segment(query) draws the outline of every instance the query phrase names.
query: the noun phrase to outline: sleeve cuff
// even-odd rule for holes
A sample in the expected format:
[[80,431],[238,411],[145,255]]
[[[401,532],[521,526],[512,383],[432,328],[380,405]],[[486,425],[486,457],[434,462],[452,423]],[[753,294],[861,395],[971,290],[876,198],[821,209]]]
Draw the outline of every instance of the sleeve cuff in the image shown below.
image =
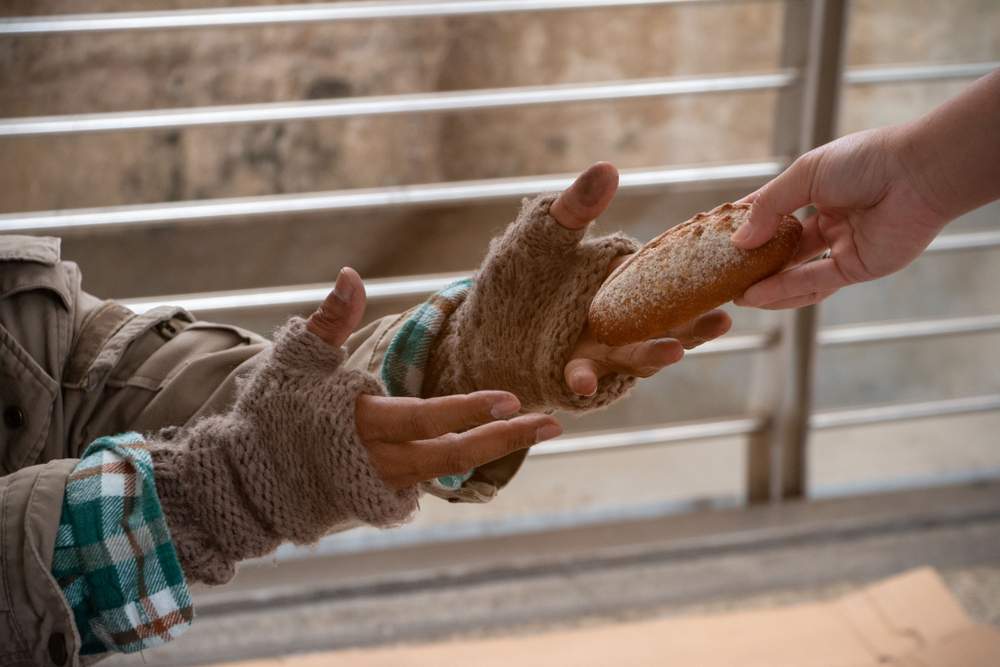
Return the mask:
[[134,432],[99,438],[90,445],[68,478],[51,570],[72,609],[81,640],[81,655],[112,651],[130,653],[159,646],[182,634],[192,623],[194,611],[188,587],[163,514],[153,476],[153,462],[142,437]]

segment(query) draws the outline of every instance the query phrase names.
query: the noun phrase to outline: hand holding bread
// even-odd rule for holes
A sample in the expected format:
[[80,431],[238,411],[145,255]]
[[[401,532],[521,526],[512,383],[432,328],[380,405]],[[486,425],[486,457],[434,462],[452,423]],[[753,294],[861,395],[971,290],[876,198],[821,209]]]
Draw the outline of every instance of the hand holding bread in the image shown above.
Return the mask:
[[768,309],[796,308],[819,303],[843,287],[883,277],[901,270],[917,258],[952,219],[1000,197],[1000,133],[996,132],[1000,108],[1000,68],[983,77],[944,104],[912,122],[850,134],[805,153],[777,177],[741,201],[753,203],[752,215],[732,239],[739,247],[752,250],[771,238],[779,216],[811,204],[815,212],[804,220],[801,247],[786,270],[755,285],[736,301],[738,305]]
[[[578,395],[589,396],[597,390],[599,379],[614,373],[620,373],[641,377],[647,377],[680,360],[686,350],[722,335],[731,327],[731,318],[723,311],[712,311],[640,340],[623,345],[608,345],[598,340],[590,324],[585,326],[564,369],[567,386]],[[549,210],[550,216],[564,228],[572,230],[582,230],[607,209],[617,189],[619,173],[611,164],[598,163],[587,170],[564,192],[553,202]],[[606,270],[610,274],[618,264],[612,263]]]

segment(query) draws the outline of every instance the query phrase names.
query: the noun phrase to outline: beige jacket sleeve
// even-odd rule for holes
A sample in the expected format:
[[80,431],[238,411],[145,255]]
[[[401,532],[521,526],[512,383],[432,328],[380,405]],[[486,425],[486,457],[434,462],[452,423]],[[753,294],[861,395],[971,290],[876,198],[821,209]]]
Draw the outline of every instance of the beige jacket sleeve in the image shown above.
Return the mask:
[[[51,574],[52,556],[67,478],[86,445],[99,436],[129,431],[149,432],[168,426],[180,426],[227,409],[236,397],[236,380],[254,369],[269,341],[253,333],[230,325],[197,322],[182,309],[165,307],[139,315],[113,302],[100,300],[81,290],[80,272],[74,263],[61,261],[58,238],[0,236],[0,665],[77,665],[78,639],[71,612]],[[390,318],[361,330],[351,338],[345,368],[377,367],[379,350],[374,341],[388,337]]]

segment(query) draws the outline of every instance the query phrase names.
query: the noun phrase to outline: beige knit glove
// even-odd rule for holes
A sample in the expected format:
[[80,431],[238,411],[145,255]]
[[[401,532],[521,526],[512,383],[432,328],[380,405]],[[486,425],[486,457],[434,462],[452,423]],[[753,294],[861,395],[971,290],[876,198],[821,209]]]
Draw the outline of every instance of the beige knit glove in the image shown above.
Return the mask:
[[615,374],[601,378],[594,396],[580,396],[571,391],[564,380],[564,369],[587,320],[588,306],[608,273],[612,259],[637,251],[639,243],[621,234],[584,240],[585,230],[567,230],[548,214],[556,195],[551,194],[524,201],[519,217],[492,243],[470,293],[446,323],[432,354],[423,390],[425,396],[467,392],[479,389],[503,389],[519,396],[524,410],[563,410],[582,411],[603,407],[624,395],[635,384],[635,377]]
[[354,405],[359,394],[383,395],[380,383],[370,374],[341,368],[347,353],[341,348],[333,348],[308,330],[304,319],[294,318],[275,335],[275,343],[266,360],[242,383],[235,405],[229,412],[202,420],[190,427],[166,432],[150,438],[158,494],[183,568],[189,580],[218,584],[232,579],[237,561],[270,553],[282,542],[309,543],[334,530],[362,523],[386,527],[403,522],[417,507],[416,487],[393,492],[377,475],[356,432]]

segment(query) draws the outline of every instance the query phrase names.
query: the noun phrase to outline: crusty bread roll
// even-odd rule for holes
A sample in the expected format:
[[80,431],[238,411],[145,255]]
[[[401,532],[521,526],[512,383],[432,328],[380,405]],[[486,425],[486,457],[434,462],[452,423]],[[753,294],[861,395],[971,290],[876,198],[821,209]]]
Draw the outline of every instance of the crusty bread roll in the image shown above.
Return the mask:
[[619,267],[604,283],[593,300],[589,312],[589,321],[598,341],[611,345],[622,345],[657,337],[743,294],[750,286],[784,267],[797,251],[802,232],[802,225],[793,216],[784,216],[774,237],[764,245],[749,251],[738,248],[730,240],[731,235],[749,216],[751,205],[726,203],[668,230],[648,243]]

